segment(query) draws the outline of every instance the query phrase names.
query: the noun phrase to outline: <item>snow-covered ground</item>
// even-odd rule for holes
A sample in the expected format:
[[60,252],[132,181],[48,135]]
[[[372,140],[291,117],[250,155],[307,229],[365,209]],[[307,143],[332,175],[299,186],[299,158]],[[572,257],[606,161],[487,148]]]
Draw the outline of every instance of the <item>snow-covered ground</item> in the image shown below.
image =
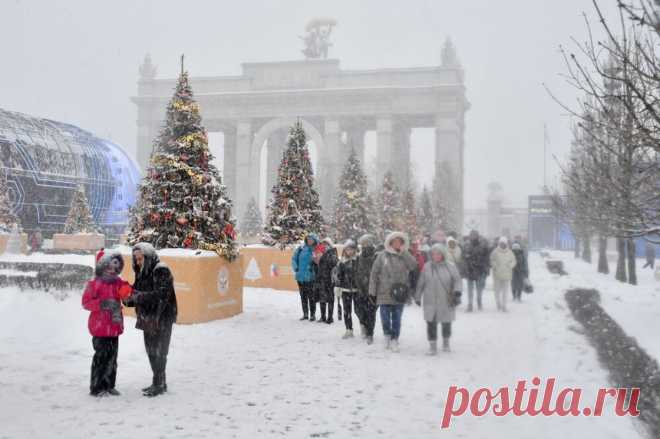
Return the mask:
[[581,260],[576,260],[571,252],[552,252],[552,258],[563,260],[569,275],[558,280],[557,286],[566,289],[576,287],[597,289],[601,294],[601,303],[603,307],[624,329],[629,336],[635,337],[640,345],[651,355],[660,361],[660,338],[657,333],[660,328],[660,322],[658,318],[660,307],[660,283],[655,279],[653,270],[640,268],[645,264],[643,259],[637,259],[637,269],[638,285],[635,286],[619,282],[614,279],[614,272],[616,268],[616,261],[610,261],[610,274],[598,274],[596,264],[589,264]]
[[492,289],[487,289],[484,313],[467,314],[461,309],[454,327],[451,353],[427,358],[424,322],[420,307],[407,307],[404,313],[400,354],[384,351],[379,323],[376,344],[367,347],[360,339],[342,340],[343,322],[328,325],[300,321],[298,295],[267,290],[245,289],[245,312],[236,318],[199,325],[175,327],[168,367],[169,394],[155,399],[142,398],[139,389],[150,382],[150,371],[139,331],[133,329],[133,320],[127,319],[127,331],[120,339],[118,388],[123,394],[118,398],[95,399],[87,395],[92,349],[86,326],[87,313],[80,308],[80,292],[62,301],[40,292],[0,289],[0,438],[179,437],[202,438],[302,437],[459,438],[641,438],[639,426],[629,418],[617,418],[606,411],[603,418],[486,416],[479,418],[466,415],[454,419],[450,430],[442,432],[440,425],[448,386],[455,385],[471,388],[513,386],[521,379],[557,377],[559,386],[584,388],[584,398],[593,399],[597,389],[608,385],[605,371],[597,363],[595,351],[587,343],[578,326],[571,317],[563,297],[563,288],[579,279],[560,279],[547,273],[540,258],[532,254],[530,262],[536,293],[525,296],[523,304],[511,304],[509,314],[496,313]]

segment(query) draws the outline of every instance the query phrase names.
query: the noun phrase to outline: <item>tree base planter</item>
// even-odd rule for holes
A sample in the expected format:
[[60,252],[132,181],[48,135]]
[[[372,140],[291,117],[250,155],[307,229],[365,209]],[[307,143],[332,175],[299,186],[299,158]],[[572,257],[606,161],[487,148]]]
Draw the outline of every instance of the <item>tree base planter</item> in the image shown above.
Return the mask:
[[245,286],[256,288],[265,288],[286,291],[298,291],[298,286],[291,265],[291,261],[294,250],[290,249],[281,250],[277,248],[262,246],[250,246],[241,248],[241,252],[243,263],[243,281]]
[[[173,275],[178,307],[178,313],[177,324],[193,324],[228,318],[241,313],[243,309],[242,256],[230,263],[212,252],[204,251],[200,252],[176,249],[165,249],[158,252],[161,261],[168,265]],[[125,265],[121,277],[133,284],[134,278],[132,267],[131,255],[127,251],[123,253]],[[134,308],[123,308],[126,315],[134,316]]]
[[96,251],[105,247],[105,236],[101,234],[91,233],[82,233],[78,234],[53,234],[53,250],[64,250],[73,251],[77,250],[92,251]]
[[[0,254],[5,253],[10,236],[9,234],[0,234]],[[21,240],[21,253],[26,254],[28,251],[28,244],[27,246],[28,239],[28,235],[24,233],[20,234]]]

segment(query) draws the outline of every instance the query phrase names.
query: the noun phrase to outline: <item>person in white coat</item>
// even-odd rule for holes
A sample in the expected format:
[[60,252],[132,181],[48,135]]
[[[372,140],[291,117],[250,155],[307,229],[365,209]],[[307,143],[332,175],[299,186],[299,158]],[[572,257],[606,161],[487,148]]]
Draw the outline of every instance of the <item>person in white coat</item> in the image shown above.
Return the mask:
[[509,288],[513,275],[513,269],[516,265],[516,259],[514,254],[508,245],[508,241],[506,237],[501,237],[498,242],[498,246],[491,252],[490,258],[497,309],[503,312],[507,312],[507,300],[508,296],[507,292]]
[[462,281],[457,267],[451,262],[447,248],[441,244],[435,244],[431,249],[431,260],[425,264],[420,276],[415,293],[415,300],[418,305],[423,304],[424,318],[427,323],[427,336],[429,343],[429,355],[437,355],[437,328],[439,322],[442,327],[443,351],[449,351],[449,341],[451,334],[451,327],[456,315],[455,308],[459,301],[462,291]]

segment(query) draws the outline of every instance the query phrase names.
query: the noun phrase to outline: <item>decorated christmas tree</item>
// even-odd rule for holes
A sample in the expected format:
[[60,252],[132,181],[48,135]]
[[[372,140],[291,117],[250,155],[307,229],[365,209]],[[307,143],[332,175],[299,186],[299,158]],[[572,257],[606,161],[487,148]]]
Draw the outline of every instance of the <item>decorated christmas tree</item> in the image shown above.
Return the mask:
[[434,212],[437,219],[437,226],[441,229],[446,232],[461,230],[458,223],[458,207],[457,202],[458,198],[458,187],[451,168],[448,162],[443,162],[438,168],[433,182],[432,203]]
[[252,237],[259,235],[262,230],[263,226],[263,222],[261,212],[253,196],[247,206],[247,209],[241,222],[240,226],[240,230],[242,235]]
[[271,192],[272,197],[268,207],[268,217],[264,229],[263,242],[268,245],[279,245],[282,249],[303,239],[306,234],[311,232],[320,233],[323,228],[323,221],[318,193],[313,186],[314,177],[307,145],[306,135],[300,122],[296,122],[290,129],[284,154],[278,170],[278,179]]
[[373,226],[373,203],[368,191],[368,181],[356,153],[353,149],[348,158],[340,179],[336,196],[332,222],[333,233],[336,240],[342,241],[350,238],[356,240],[362,235],[372,230]]
[[232,217],[232,205],[217,169],[211,162],[213,158],[209,150],[207,133],[202,124],[199,107],[194,99],[188,75],[183,67],[173,96],[168,105],[165,124],[155,142],[155,146],[146,175],[139,189],[138,200],[134,208],[128,240],[130,244],[149,242],[157,248],[180,248],[210,250],[229,260],[235,259],[238,254],[234,221]]
[[416,205],[416,197],[414,189],[409,185],[403,194],[402,204],[403,214],[402,220],[403,220],[403,231],[408,234],[411,240],[414,240],[418,238],[420,234],[420,228],[418,224]]
[[79,186],[73,196],[67,218],[64,225],[64,233],[68,234],[87,233],[93,233],[97,231],[97,228],[92,215],[83,186]]
[[388,171],[384,176],[382,185],[376,202],[378,233],[382,239],[390,232],[395,231],[403,231],[403,213],[401,192],[394,180],[393,174]]
[[11,232],[13,225],[18,224],[18,218],[12,213],[6,174],[5,172],[0,172],[0,233],[7,233]]
[[428,235],[433,233],[436,231],[435,216],[431,200],[431,196],[426,186],[423,187],[419,202],[419,207],[417,216],[418,224],[421,233]]

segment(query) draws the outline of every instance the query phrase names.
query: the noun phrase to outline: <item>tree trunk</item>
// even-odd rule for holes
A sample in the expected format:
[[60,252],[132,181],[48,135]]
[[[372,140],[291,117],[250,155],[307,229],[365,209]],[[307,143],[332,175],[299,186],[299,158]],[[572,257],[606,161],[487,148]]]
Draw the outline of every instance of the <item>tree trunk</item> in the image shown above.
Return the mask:
[[575,236],[574,256],[576,260],[577,259],[580,258],[580,240],[578,236]]
[[637,285],[636,268],[636,250],[635,243],[634,239],[630,238],[627,241],[627,249],[628,271],[628,283],[633,285]]
[[617,237],[617,266],[615,278],[621,282],[627,282],[626,269],[626,243],[623,238]]
[[609,272],[609,265],[607,257],[607,237],[599,236],[599,248],[598,271],[599,273],[608,274]]
[[590,237],[586,235],[583,239],[583,247],[582,258],[585,262],[590,263],[592,262],[591,253]]

